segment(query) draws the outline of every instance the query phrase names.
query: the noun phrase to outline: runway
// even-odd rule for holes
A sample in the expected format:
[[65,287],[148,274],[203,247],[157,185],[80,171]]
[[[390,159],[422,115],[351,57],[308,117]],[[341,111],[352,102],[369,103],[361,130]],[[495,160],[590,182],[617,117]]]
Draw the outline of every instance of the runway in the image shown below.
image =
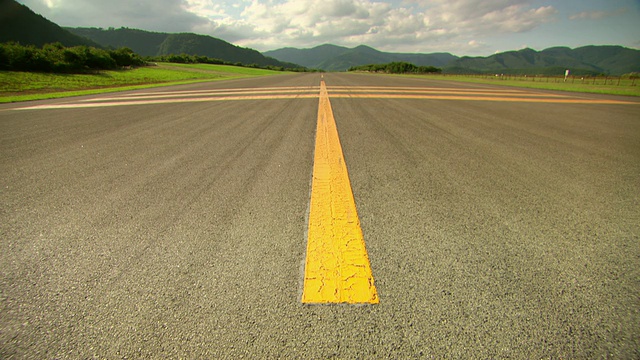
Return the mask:
[[[533,90],[400,77],[331,73],[286,75],[170,87],[0,106],[0,199],[2,203],[0,255],[0,358],[242,358],[636,358],[640,347],[640,206],[640,102],[637,98]],[[326,85],[379,303],[318,305],[302,302],[321,81]]]

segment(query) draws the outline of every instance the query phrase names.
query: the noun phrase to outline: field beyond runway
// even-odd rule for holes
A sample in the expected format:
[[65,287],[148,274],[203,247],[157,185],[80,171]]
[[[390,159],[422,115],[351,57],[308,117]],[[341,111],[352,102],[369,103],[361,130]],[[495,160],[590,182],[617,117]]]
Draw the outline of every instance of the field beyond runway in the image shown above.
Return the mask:
[[[640,102],[637,98],[568,93],[420,79],[332,73],[280,75],[53,100],[0,105],[0,223],[0,357],[5,358],[422,358],[639,358],[640,349]],[[302,303],[309,212],[321,79],[325,82],[380,303],[363,305],[311,305]]]

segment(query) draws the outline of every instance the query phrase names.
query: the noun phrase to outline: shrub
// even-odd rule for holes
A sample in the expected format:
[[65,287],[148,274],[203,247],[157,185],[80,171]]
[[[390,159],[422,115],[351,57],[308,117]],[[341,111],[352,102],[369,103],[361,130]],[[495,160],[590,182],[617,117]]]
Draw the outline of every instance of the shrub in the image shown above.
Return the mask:
[[65,47],[59,43],[45,44],[41,49],[33,46],[24,46],[17,43],[2,43],[0,47],[0,69],[4,70],[19,71],[50,72],[83,72],[89,70],[108,70],[126,66],[137,66],[144,65],[144,61],[130,49],[126,48],[110,51],[85,46]]

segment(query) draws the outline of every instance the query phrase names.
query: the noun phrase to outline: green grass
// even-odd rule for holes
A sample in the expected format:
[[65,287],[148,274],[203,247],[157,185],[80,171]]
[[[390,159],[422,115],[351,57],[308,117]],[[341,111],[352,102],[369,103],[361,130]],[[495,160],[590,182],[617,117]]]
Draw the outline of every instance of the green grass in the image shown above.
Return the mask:
[[528,88],[576,92],[631,96],[640,96],[640,79],[635,80],[622,78],[618,83],[618,78],[607,78],[603,77],[591,78],[569,78],[564,83],[563,78],[553,77],[537,77],[511,76],[499,77],[483,75],[474,76],[472,75],[443,75],[399,75],[404,76],[452,81],[478,83]]
[[238,78],[282,74],[282,72],[260,69],[221,65],[197,64],[177,64],[159,63],[158,66],[143,67],[130,70],[108,71],[103,71],[97,74],[58,74],[0,71],[0,103],[65,97],[136,89],[208,81],[225,80]]
[[276,71],[263,69],[243,67],[223,65],[203,64],[189,64],[165,63],[161,65],[167,68],[181,69],[187,71],[198,71],[200,70],[213,73],[236,74],[246,76],[261,76],[282,73]]

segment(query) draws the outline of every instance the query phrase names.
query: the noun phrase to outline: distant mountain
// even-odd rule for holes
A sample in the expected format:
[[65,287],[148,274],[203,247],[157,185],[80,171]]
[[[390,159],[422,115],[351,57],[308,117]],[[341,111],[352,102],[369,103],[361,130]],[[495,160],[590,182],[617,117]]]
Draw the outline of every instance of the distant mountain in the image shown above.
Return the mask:
[[284,48],[276,50],[264,52],[264,55],[272,57],[284,61],[294,62],[310,68],[316,68],[331,71],[343,71],[355,66],[379,63],[386,63],[400,61],[410,62],[419,66],[430,66],[441,67],[458,58],[448,53],[417,54],[397,53],[390,53],[382,52],[367,46],[363,45],[353,48],[343,47],[329,44],[325,44],[309,49]]
[[131,49],[138,54],[144,56],[154,56],[158,55],[159,46],[166,38],[168,34],[152,32],[134,29],[125,29],[127,28],[116,29],[110,28],[106,30],[95,28],[73,28],[67,27],[65,29],[76,35],[84,37],[109,48],[117,48],[126,47]]
[[603,74],[618,75],[640,71],[640,51],[619,46],[587,46],[574,49],[566,47],[554,47],[539,51],[527,48],[522,50],[505,52],[485,57],[462,57],[448,64],[444,70],[448,73],[492,73],[517,74],[563,74],[566,69],[577,75]]
[[329,44],[324,44],[311,49],[283,48],[278,50],[268,51],[263,53],[264,55],[272,57],[282,61],[294,62],[307,67],[320,69],[320,65],[325,61],[340,55],[349,50],[348,48]]
[[225,60],[231,62],[240,62],[245,64],[272,65],[283,65],[280,61],[266,57],[256,50],[236,46],[219,39],[208,36],[192,34],[169,34],[159,46],[158,55],[181,54],[181,53],[206,56]]
[[23,45],[33,45],[40,47],[45,44],[59,42],[66,46],[72,46],[83,45],[99,47],[96,43],[87,39],[70,33],[54,23],[35,13],[25,5],[20,4],[14,0],[0,0],[0,43],[13,41],[18,42]]
[[589,46],[573,49],[566,47],[555,47],[539,51],[528,49],[504,52],[486,57],[458,57],[447,53],[415,54],[407,53],[386,53],[363,45],[353,48],[327,44],[309,49],[286,48],[265,52],[264,54],[283,61],[295,62],[307,67],[333,71],[344,71],[351,67],[372,64],[382,64],[400,61],[408,62],[420,66],[432,66],[442,68],[444,73],[491,73],[514,74],[563,74],[567,68],[575,75],[599,74],[621,75],[632,72],[640,72],[640,51],[619,46]]
[[183,54],[204,56],[215,58],[234,63],[238,62],[246,65],[255,64],[262,66],[282,66],[288,68],[301,67],[292,63],[280,61],[263,55],[255,50],[236,46],[220,39],[209,36],[186,33],[175,34],[152,32],[135,29],[123,28],[116,29],[112,28],[107,29],[95,28],[65,28],[74,34],[88,38],[106,47],[118,48],[126,46],[142,56],[156,56],[174,54]]

